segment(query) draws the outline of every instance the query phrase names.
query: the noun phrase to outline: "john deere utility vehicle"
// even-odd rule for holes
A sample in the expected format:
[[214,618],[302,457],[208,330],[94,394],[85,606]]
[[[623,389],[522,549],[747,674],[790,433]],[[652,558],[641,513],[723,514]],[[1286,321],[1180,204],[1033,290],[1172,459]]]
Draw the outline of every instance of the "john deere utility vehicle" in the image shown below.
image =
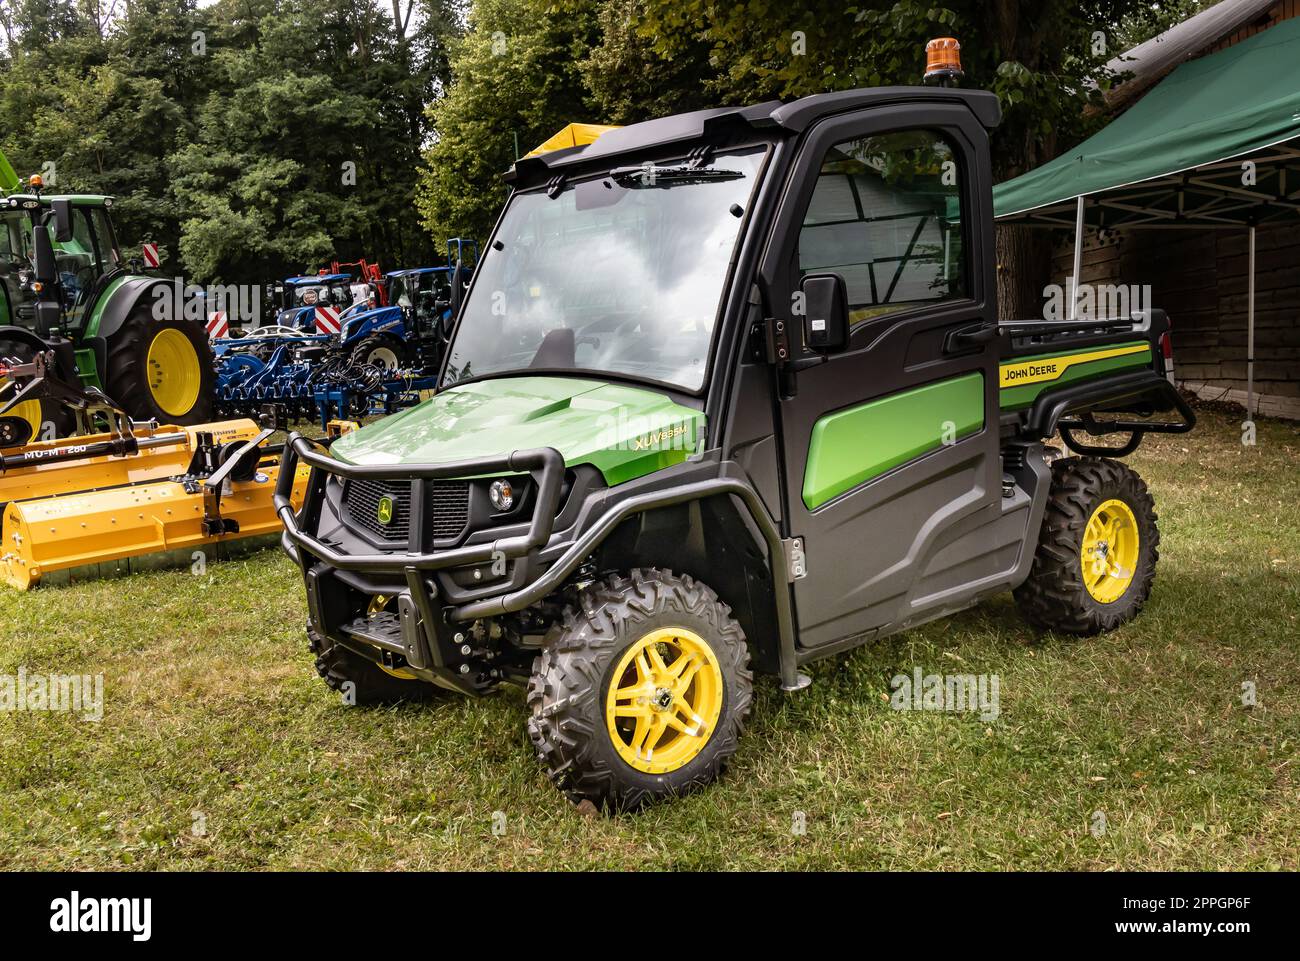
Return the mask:
[[[1194,417],[1163,376],[1164,313],[1064,322],[1000,321],[996,315],[989,134],[999,120],[998,99],[989,93],[925,87],[852,90],[736,109],[703,110],[608,131],[591,143],[523,159],[507,175],[514,189],[463,300],[435,397],[323,447],[292,435],[280,476],[284,545],[305,578],[309,640],[321,676],[356,703],[486,692],[507,679],[527,683],[528,731],[548,775],[573,799],[623,809],[711,782],[735,751],[751,701],[753,671],[774,674],[787,692],[808,684],[802,666],[1011,590],[1033,625],[1083,635],[1117,627],[1137,614],[1150,593],[1157,557],[1156,511],[1142,479],[1118,460],[1151,431],[1187,431]],[[313,468],[301,510],[293,509],[286,488],[299,462]],[[1058,430],[1075,457],[1043,445]]]

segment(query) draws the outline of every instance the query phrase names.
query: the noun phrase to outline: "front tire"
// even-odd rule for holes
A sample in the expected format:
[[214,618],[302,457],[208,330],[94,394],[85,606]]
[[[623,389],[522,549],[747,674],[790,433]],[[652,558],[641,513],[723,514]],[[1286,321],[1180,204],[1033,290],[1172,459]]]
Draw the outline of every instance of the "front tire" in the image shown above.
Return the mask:
[[1153,500],[1139,475],[1123,463],[1105,458],[1085,457],[1058,459],[1052,466],[1052,483],[1030,577],[1013,592],[1022,615],[1036,627],[1079,635],[1092,635],[1117,628],[1139,614],[1151,592],[1158,556],[1159,534]]
[[429,701],[446,693],[434,684],[416,678],[401,677],[386,671],[378,665],[345,648],[334,644],[309,627],[308,632],[310,650],[316,655],[315,669],[327,686],[338,693],[348,706],[373,706],[403,702]]
[[401,368],[406,349],[402,342],[394,337],[386,335],[378,335],[366,338],[354,349],[350,356],[350,361],[355,364],[378,366],[390,371]]
[[149,304],[142,302],[133,309],[127,320],[111,339],[108,350],[106,392],[134,418],[188,426],[205,423],[213,419],[215,374],[212,353],[203,328],[197,323],[174,319],[158,320],[153,317]]
[[712,589],[690,577],[656,569],[636,569],[627,576],[615,575],[584,590],[553,632],[535,663],[526,698],[531,711],[528,732],[550,779],[576,804],[585,800],[609,810],[630,810],[657,799],[684,795],[717,779],[734,753],[752,702],[752,677],[744,632]]
[[[48,397],[33,399],[17,405],[0,419],[0,448],[22,446],[30,443],[67,436],[72,433],[73,420],[66,408],[56,400]],[[24,363],[31,363],[36,351],[31,345],[23,341],[0,338],[0,360],[11,359]],[[0,386],[7,382],[9,378],[0,378]]]

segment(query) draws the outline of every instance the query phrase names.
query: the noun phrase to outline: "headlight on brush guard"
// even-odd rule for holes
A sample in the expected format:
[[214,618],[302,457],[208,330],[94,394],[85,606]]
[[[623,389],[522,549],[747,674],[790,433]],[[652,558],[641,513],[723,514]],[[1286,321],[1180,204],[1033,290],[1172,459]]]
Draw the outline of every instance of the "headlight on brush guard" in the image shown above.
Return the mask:
[[499,479],[492,482],[489,488],[489,497],[494,508],[499,512],[505,512],[511,510],[515,503],[515,492],[511,481],[507,479]]

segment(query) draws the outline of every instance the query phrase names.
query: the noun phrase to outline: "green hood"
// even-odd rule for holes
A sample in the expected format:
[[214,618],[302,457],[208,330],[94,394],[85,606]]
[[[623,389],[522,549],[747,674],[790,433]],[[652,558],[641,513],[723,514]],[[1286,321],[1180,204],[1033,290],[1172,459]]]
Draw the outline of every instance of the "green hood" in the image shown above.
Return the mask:
[[509,453],[514,450],[549,446],[558,450],[569,467],[588,463],[599,469],[608,484],[615,485],[682,461],[695,450],[703,431],[704,415],[654,391],[591,380],[545,376],[522,376],[489,380],[448,388],[422,403],[340,438],[331,448],[337,459],[360,465],[430,464]]

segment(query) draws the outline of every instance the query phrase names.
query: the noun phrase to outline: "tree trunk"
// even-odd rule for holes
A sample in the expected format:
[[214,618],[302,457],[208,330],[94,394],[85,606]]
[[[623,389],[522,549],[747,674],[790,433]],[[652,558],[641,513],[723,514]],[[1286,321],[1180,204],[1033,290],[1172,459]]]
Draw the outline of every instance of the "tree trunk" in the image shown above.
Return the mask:
[[1044,307],[1043,289],[1050,280],[1052,236],[1048,230],[1017,225],[998,225],[995,229],[995,243],[997,263],[997,301],[999,318],[1004,320],[1023,319],[1042,319]]

